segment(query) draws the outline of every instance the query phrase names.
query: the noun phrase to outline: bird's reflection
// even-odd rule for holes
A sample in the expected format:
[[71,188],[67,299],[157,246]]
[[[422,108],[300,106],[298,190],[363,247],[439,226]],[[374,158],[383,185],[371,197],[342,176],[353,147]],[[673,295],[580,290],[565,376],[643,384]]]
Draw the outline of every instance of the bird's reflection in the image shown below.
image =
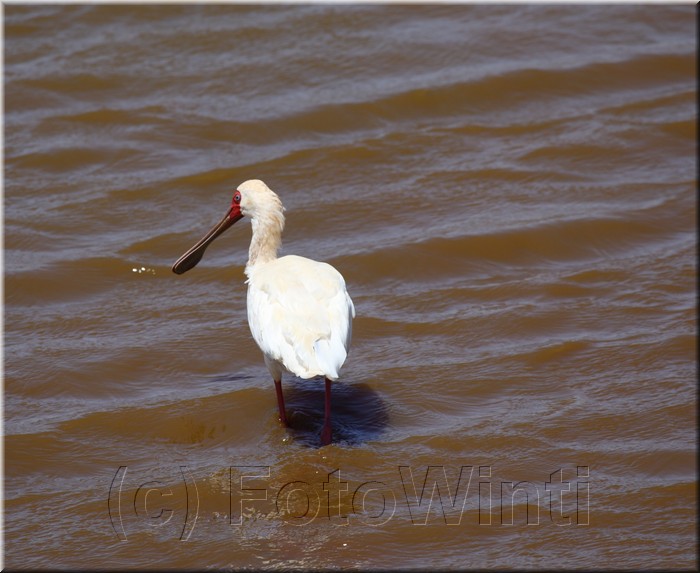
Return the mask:
[[[365,383],[336,382],[332,387],[333,430],[334,442],[350,445],[355,445],[376,439],[387,426],[389,421],[388,405],[381,395]],[[319,444],[318,437],[323,425],[324,399],[324,385],[322,379],[312,379],[306,380],[290,377],[285,380],[285,398],[288,414],[288,432],[297,442],[317,448]]]

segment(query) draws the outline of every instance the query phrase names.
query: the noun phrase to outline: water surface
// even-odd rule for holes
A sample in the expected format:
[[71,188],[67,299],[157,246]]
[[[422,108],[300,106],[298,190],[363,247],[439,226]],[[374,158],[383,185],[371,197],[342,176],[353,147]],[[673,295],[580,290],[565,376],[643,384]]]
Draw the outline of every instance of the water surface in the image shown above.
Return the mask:
[[[6,567],[128,568],[692,568],[696,562],[696,13],[692,6],[358,5],[32,6],[4,5],[4,332],[5,562]],[[282,252],[328,261],[343,273],[357,309],[352,349],[334,393],[336,444],[317,447],[324,400],[321,381],[283,380],[293,427],[286,431],[277,421],[274,388],[246,323],[244,274],[250,228],[243,220],[212,246],[196,270],[179,277],[170,265],[224,214],[237,184],[259,177],[280,195],[288,211]]]

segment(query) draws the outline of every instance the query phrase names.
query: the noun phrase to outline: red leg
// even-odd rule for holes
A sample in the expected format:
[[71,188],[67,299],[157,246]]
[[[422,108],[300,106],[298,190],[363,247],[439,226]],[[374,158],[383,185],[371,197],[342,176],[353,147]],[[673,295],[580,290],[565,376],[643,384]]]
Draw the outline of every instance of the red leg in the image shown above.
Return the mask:
[[329,445],[332,441],[331,418],[331,381],[327,378],[325,378],[325,415],[323,428],[321,434],[321,445]]
[[278,404],[279,414],[279,418],[281,422],[284,426],[288,426],[285,409],[284,399],[281,384],[281,380],[274,380]]

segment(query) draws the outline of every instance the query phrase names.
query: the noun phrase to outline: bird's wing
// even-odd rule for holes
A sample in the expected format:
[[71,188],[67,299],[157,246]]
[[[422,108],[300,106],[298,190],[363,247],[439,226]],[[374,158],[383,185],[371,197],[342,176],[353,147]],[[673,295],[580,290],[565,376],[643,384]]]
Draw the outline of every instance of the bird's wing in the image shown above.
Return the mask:
[[343,277],[330,265],[295,256],[287,256],[264,264],[252,271],[249,278],[248,297],[248,318],[252,334],[258,345],[265,354],[283,364],[287,370],[303,378],[324,375],[331,379],[338,379],[338,371],[346,359],[351,337],[351,320],[355,315],[354,306],[347,292]]

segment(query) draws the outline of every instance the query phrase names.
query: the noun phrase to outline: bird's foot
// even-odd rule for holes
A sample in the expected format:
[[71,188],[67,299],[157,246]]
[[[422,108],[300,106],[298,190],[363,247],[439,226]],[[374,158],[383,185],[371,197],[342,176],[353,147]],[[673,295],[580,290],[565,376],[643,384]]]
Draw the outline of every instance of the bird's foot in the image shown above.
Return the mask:
[[324,446],[329,445],[332,441],[332,431],[330,425],[324,425],[321,434],[321,445]]
[[284,399],[281,384],[281,380],[274,380],[278,405],[279,419],[284,427],[290,427],[287,420]]

